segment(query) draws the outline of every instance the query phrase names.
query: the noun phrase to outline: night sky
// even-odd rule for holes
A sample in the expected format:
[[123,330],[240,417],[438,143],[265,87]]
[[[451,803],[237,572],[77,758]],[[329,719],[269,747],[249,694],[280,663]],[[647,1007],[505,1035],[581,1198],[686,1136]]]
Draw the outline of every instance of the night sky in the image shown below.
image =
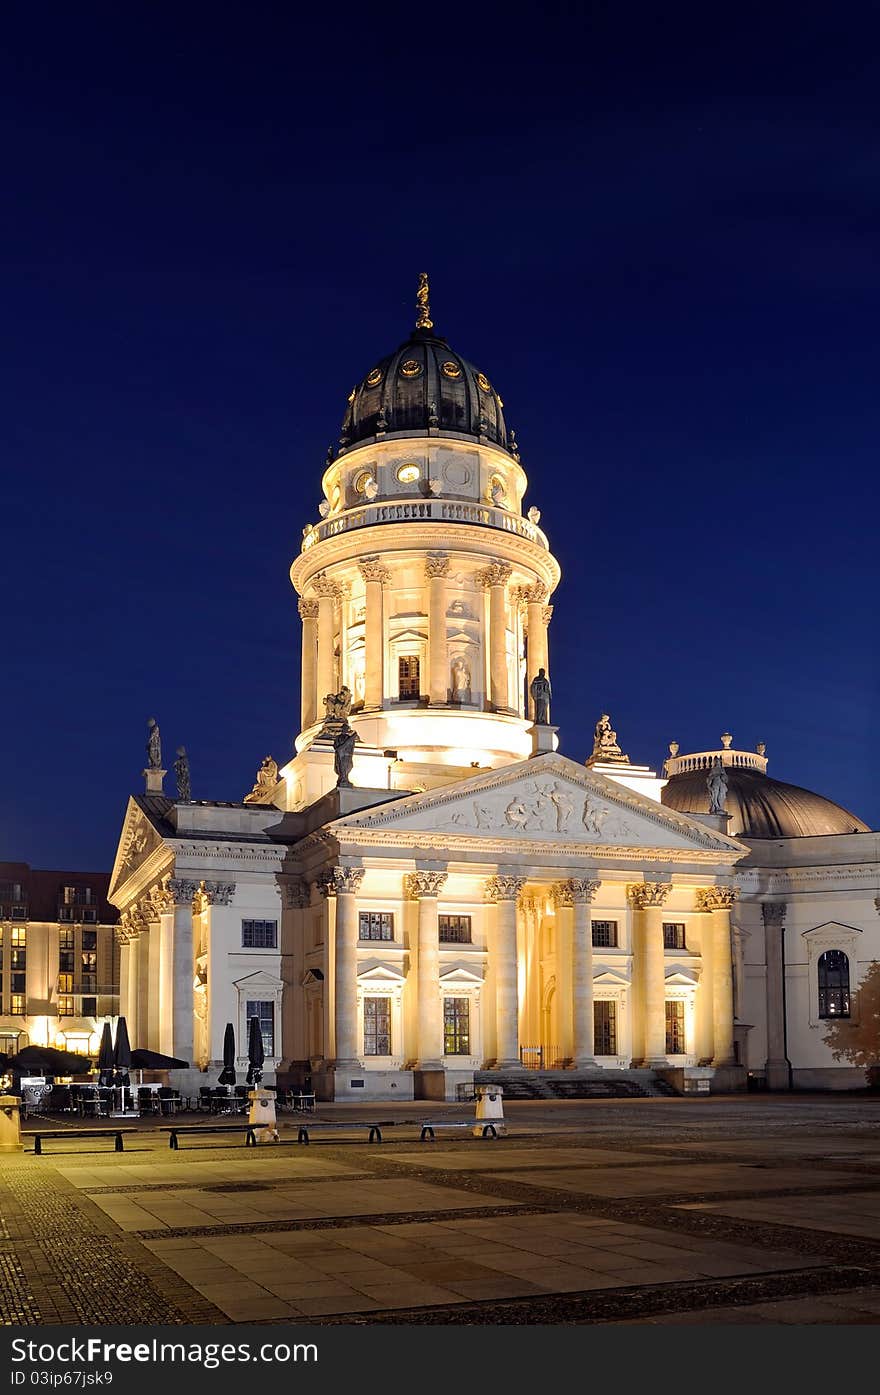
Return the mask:
[[659,767],[670,740],[704,750],[728,727],[741,747],[766,741],[772,774],[832,796],[876,827],[880,822],[877,773],[880,198],[878,21],[876,7],[816,5],[323,6],[320,20],[295,7],[130,4],[8,6],[0,58],[2,315],[3,693],[0,856],[45,867],[110,868],[128,793],[141,791],[147,716],[159,718],[169,770],[176,744],[189,748],[194,798],[241,799],[267,751],[283,763],[298,729],[300,625],[287,569],[317,508],[323,463],[353,384],[409,334],[418,272],[429,270],[436,328],[499,387],[551,545],[564,570],[550,633],[554,710],[564,752],[580,762],[590,751],[594,720],[606,709],[630,758]]

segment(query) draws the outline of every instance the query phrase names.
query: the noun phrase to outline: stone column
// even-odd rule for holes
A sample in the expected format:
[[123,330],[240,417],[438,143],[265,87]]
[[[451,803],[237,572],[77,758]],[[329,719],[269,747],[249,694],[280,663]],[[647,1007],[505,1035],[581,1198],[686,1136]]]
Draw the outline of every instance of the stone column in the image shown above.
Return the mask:
[[302,623],[301,680],[301,726],[303,730],[314,724],[318,717],[317,664],[319,604],[317,600],[309,598],[301,598],[297,604]]
[[713,965],[712,986],[714,1054],[712,1064],[717,1067],[735,1065],[733,1025],[733,971],[730,911],[738,896],[738,889],[730,886],[716,886],[697,890],[697,905],[700,910],[710,912],[712,919],[712,947]]
[[365,685],[364,708],[369,709],[382,708],[384,693],[384,637],[383,586],[390,580],[390,572],[377,556],[362,558],[358,564],[365,581],[366,597],[365,622]]
[[668,1065],[666,1054],[665,988],[665,969],[662,925],[663,917],[662,909],[672,888],[669,883],[644,882],[627,886],[627,895],[634,912],[634,968],[641,990],[646,1066],[656,1068]]
[[[172,1055],[192,1062],[194,1051],[194,1002],[193,985],[195,976],[193,926],[193,902],[200,889],[190,880],[171,879],[168,884],[169,908],[172,914],[172,995],[170,1004]],[[235,883],[211,884],[217,890],[212,894],[224,904],[229,904],[235,888]],[[201,894],[205,894],[205,884],[201,883]],[[210,961],[208,967],[208,981],[210,986]]]
[[479,574],[477,580],[483,586],[489,589],[490,597],[489,612],[490,698],[494,710],[509,709],[509,691],[506,638],[507,622],[507,583],[511,574],[511,566],[499,561],[492,564]]
[[761,907],[764,930],[766,978],[767,1055],[765,1070],[768,1089],[782,1090],[791,1088],[791,1065],[786,1054],[784,942],[784,925],[787,906],[784,902],[764,902]]
[[487,899],[496,904],[496,917],[492,951],[495,964],[497,1067],[503,1069],[520,1069],[518,1030],[517,917],[516,902],[527,878],[515,875],[499,874],[488,879],[485,890]]
[[[529,587],[523,588],[522,596],[526,604],[527,620],[527,667],[526,690],[530,691],[532,681],[537,675],[540,668],[544,668],[545,673],[549,673],[547,634],[547,628],[544,617],[547,588],[543,582],[536,582]],[[528,712],[529,717],[534,715]]]
[[600,885],[599,881],[580,879],[570,879],[555,885],[556,902],[573,906],[571,994],[572,1045],[571,1054],[573,1069],[596,1066],[594,1053],[593,985],[593,957],[590,906]]
[[142,922],[137,941],[137,1008],[136,1017],[137,1035],[130,1038],[130,1043],[133,1048],[140,1046],[150,1049],[149,1034],[150,955],[150,931]]
[[418,1061],[420,1070],[442,1070],[444,1062],[442,1006],[439,977],[439,939],[437,898],[447,879],[447,872],[419,871],[405,876],[405,890],[407,895],[419,902],[417,990],[418,1030]]
[[429,665],[429,698],[432,705],[446,704],[449,697],[450,680],[447,635],[447,579],[451,565],[447,554],[428,554],[425,564],[425,574],[429,588],[428,611]]
[[561,1061],[569,1062],[573,1059],[572,990],[574,900],[570,889],[565,882],[554,883],[552,891],[556,915],[555,940],[555,994],[558,1041],[547,1045],[557,1045]]
[[317,635],[317,679],[316,706],[320,707],[326,695],[335,691],[334,674],[334,606],[337,589],[335,584],[322,573],[314,579],[313,586],[318,598]]
[[365,868],[335,867],[325,872],[317,882],[322,895],[336,897],[335,982],[335,1031],[336,1053],[334,1066],[337,1071],[362,1070],[362,1066],[357,1019],[357,975],[358,919],[357,895],[365,874]]

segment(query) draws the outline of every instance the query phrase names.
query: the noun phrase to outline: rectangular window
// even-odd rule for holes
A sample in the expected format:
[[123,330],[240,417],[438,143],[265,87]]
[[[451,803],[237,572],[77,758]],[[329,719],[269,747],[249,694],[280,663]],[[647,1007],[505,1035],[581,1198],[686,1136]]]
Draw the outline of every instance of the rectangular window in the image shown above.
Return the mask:
[[616,1033],[616,1003],[611,1001],[596,1000],[594,1004],[594,1056],[611,1056],[617,1054]]
[[594,947],[618,947],[618,922],[611,920],[593,920],[592,925],[592,943]]
[[386,997],[365,997],[364,1002],[364,1052],[366,1056],[389,1056],[391,1052],[391,1000]]
[[63,928],[59,930],[59,948],[61,951],[74,950],[74,937],[75,933],[73,929]]
[[666,1001],[665,1006],[666,1038],[665,1052],[667,1056],[685,1054],[686,1049],[685,1038],[684,1003],[680,1001]]
[[0,903],[4,903],[21,900],[21,884],[9,882],[0,882]]
[[27,920],[27,906],[22,904],[21,904],[11,906],[11,919],[16,920]]
[[97,1001],[95,997],[82,997],[81,1015],[85,1017],[92,1017],[96,1016],[96,1009]]
[[58,1013],[59,1017],[73,1017],[75,1014],[73,997],[64,995],[58,997]]
[[24,994],[12,993],[11,998],[10,1011],[12,1015],[25,1015],[25,998]]
[[75,962],[75,954],[73,950],[64,950],[59,953],[59,972],[73,974]]
[[457,943],[468,944],[472,943],[471,920],[471,915],[454,915],[440,914],[438,918],[439,938],[439,943]]
[[370,911],[359,913],[359,939],[364,940],[373,940],[394,941],[394,913]]
[[399,682],[399,699],[412,699],[420,697],[420,665],[418,656],[401,656],[398,660]]
[[471,1001],[466,997],[444,997],[444,1054],[449,1055],[470,1055],[469,1007]]
[[83,909],[82,917],[83,921],[91,923],[96,923],[97,919],[97,910],[93,907],[87,907]]
[[57,989],[60,994],[71,994],[73,991],[73,974],[64,972],[59,974],[58,978]]
[[251,920],[242,920],[242,947],[249,948],[273,949],[277,948],[277,920]]
[[681,923],[663,923],[663,934],[664,950],[682,950],[686,949],[685,938],[685,925]]
[[14,948],[26,949],[27,940],[27,928],[13,927],[11,931],[11,943]]
[[22,994],[26,993],[26,972],[12,972],[11,977],[11,990],[13,993]]
[[251,1018],[255,1017],[259,1019],[265,1057],[274,1057],[274,1001],[268,1001],[250,1001],[246,1003],[246,1016],[249,1022]]
[[97,950],[97,931],[91,931],[83,930],[81,933],[81,947],[83,951],[90,951]]

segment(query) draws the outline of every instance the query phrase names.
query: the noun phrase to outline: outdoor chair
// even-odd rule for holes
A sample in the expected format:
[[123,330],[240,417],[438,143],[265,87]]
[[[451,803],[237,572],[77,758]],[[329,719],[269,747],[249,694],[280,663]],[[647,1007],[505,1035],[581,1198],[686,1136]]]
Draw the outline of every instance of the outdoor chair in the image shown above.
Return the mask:
[[72,1112],[74,1108],[71,1087],[55,1085],[52,1089],[48,1106],[49,1112]]
[[83,1087],[78,1095],[77,1104],[78,1111],[82,1117],[99,1117],[101,1110],[101,1100],[96,1087]]
[[156,1093],[146,1088],[138,1088],[137,1095],[138,1109],[139,1113],[159,1113],[160,1109],[159,1102]]
[[199,1087],[196,1106],[199,1112],[211,1112],[212,1108],[212,1088],[207,1086]]
[[160,1114],[175,1114],[180,1108],[182,1104],[181,1098],[178,1092],[171,1087],[160,1087],[157,1093],[158,1097],[158,1105]]

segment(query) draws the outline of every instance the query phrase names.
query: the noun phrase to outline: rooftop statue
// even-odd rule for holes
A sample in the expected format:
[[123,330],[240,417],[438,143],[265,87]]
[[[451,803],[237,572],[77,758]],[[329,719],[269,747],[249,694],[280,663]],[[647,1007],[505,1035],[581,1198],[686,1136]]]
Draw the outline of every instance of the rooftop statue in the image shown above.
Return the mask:
[[161,744],[160,731],[156,719],[152,716],[148,721],[148,739],[146,747],[148,758],[148,769],[160,769],[162,765]]
[[351,787],[350,774],[353,766],[354,748],[358,740],[357,733],[345,720],[340,730],[338,730],[333,739],[334,753],[334,769],[337,776],[337,788],[344,788]]
[[596,724],[594,731],[594,744],[591,761],[602,761],[618,763],[629,763],[629,759],[622,751],[617,741],[617,732],[612,728],[609,714],[603,713]]
[[535,725],[550,725],[550,702],[552,694],[551,684],[544,668],[540,668],[537,675],[533,679],[529,689],[533,704],[533,721]]
[[336,694],[329,694],[324,698],[325,712],[325,723],[332,721],[346,721],[351,709],[352,695],[348,687],[344,686]]
[[278,781],[278,763],[268,754],[263,760],[256,774],[256,780],[251,792],[243,798],[245,803],[263,802],[263,796],[269,795],[274,789]]
[[191,801],[191,783],[189,761],[185,748],[182,746],[177,748],[174,767],[179,799],[185,802]]
[[706,782],[709,793],[710,804],[709,813],[715,815],[726,814],[726,803],[728,791],[728,776],[720,756],[716,756],[711,768]]

